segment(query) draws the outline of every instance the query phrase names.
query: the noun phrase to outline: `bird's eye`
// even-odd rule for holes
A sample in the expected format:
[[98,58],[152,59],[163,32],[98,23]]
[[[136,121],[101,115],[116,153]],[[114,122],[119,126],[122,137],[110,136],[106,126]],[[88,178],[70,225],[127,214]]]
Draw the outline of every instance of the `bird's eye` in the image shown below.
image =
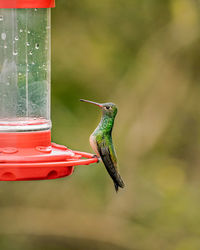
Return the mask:
[[107,111],[109,109],[111,108],[108,106],[106,106]]

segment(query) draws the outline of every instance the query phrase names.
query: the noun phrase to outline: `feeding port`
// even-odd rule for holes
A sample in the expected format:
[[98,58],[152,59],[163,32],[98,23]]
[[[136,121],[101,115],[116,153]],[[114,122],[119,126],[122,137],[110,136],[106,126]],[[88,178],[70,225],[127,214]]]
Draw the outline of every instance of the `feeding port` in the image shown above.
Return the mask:
[[51,68],[51,8],[48,7],[54,7],[54,1],[43,0],[37,1],[29,1],[19,0],[18,2],[9,0],[6,5],[5,0],[0,0],[0,180],[24,180],[47,179],[57,178],[69,175],[73,172],[73,167],[77,165],[87,165],[98,161],[90,154],[82,152],[73,151],[64,146],[56,144],[51,142],[50,96]]

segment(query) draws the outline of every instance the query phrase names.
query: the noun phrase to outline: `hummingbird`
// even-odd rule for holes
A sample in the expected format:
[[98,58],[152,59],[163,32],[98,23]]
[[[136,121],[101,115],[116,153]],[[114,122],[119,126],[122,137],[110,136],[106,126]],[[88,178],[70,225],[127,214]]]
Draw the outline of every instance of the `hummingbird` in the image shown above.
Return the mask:
[[105,166],[107,171],[112,179],[113,180],[116,192],[117,192],[119,187],[124,189],[124,183],[118,171],[117,166],[117,159],[115,149],[112,140],[112,131],[114,123],[115,118],[117,113],[117,106],[113,103],[97,103],[92,101],[81,99],[80,100],[80,101],[90,103],[95,105],[101,108],[102,112],[102,115],[101,120],[97,127],[91,135],[89,140],[92,148],[96,154],[103,162]]

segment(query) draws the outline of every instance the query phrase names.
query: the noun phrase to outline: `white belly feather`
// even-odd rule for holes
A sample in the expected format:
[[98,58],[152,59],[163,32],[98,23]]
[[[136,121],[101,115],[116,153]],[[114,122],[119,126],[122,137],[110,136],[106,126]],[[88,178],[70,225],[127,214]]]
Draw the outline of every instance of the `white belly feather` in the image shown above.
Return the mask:
[[94,134],[92,134],[89,139],[90,144],[95,153],[99,158],[100,156],[97,148],[97,144],[96,141],[95,136],[92,135]]

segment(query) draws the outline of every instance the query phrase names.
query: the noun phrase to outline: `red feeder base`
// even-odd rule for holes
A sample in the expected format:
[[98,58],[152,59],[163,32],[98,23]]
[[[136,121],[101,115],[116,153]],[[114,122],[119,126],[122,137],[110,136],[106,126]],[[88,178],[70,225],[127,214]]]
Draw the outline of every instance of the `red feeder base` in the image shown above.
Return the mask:
[[9,181],[32,180],[37,180],[54,179],[63,177],[68,176],[72,174],[75,166],[80,165],[87,165],[98,162],[98,159],[91,154],[77,151],[73,151],[64,146],[53,143],[51,143],[51,131],[40,131],[42,132],[8,133],[0,133],[0,181]]

